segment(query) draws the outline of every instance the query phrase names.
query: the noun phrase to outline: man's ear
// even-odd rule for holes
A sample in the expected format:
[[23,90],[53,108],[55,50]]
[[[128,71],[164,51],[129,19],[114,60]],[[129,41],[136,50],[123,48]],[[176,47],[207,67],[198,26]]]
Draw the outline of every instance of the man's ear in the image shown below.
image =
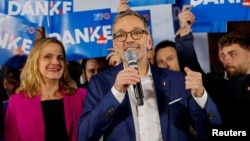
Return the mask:
[[152,39],[149,35],[148,41],[147,50],[152,50],[153,49],[152,40]]
[[148,43],[151,47],[152,45],[152,39],[150,34],[148,41]]

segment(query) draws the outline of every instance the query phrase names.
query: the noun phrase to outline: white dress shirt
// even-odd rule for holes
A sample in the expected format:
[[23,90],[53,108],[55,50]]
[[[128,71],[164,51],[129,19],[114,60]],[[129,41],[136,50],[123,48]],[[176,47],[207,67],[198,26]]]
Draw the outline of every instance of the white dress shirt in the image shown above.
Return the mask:
[[[160,122],[156,96],[154,86],[153,80],[151,72],[149,67],[149,69],[148,74],[145,76],[141,78],[141,82],[144,95],[144,105],[140,106],[137,105],[137,101],[136,101],[134,93],[134,89],[132,85],[128,88],[128,92],[133,116],[136,135],[136,140],[139,141],[162,141],[161,127]],[[122,93],[118,92],[113,86],[112,91],[113,93],[119,102],[122,102],[125,96],[124,93]]]
[[[141,82],[144,95],[143,102],[144,100],[144,105],[140,106],[137,105],[137,102],[135,98],[133,85],[129,86],[128,90],[129,98],[132,110],[136,135],[136,140],[139,141],[162,141],[161,125],[160,123],[159,114],[156,95],[155,93],[155,89],[152,76],[150,67],[149,66],[149,70],[146,76],[141,77]],[[113,87],[112,87],[111,91],[119,102],[121,103],[125,97],[125,93],[122,93],[118,91]],[[199,98],[195,97],[194,98],[199,105],[203,108],[205,107],[206,102],[207,98],[207,94],[205,90],[203,96]]]

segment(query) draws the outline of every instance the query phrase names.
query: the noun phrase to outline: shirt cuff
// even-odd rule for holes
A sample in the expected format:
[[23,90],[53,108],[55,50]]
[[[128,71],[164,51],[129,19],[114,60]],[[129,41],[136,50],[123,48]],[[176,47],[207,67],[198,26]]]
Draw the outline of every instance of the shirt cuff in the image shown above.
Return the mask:
[[204,92],[202,96],[200,97],[196,97],[192,95],[195,100],[202,109],[205,109],[205,107],[207,100],[208,95],[207,94],[206,90],[204,88]]
[[113,86],[111,90],[111,91],[116,99],[117,99],[119,103],[121,103],[125,97],[125,93],[122,93],[115,89],[114,86]]

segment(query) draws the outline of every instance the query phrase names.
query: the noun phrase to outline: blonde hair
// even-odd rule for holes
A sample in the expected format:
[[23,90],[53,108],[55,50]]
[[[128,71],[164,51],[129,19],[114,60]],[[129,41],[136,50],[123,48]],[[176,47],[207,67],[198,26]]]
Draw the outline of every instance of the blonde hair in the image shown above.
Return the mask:
[[[41,50],[46,46],[51,43],[59,44],[62,48],[64,56],[66,57],[66,55],[65,50],[63,45],[59,40],[52,38],[45,38],[35,43],[35,44],[28,57],[20,76],[21,82],[20,86],[16,91],[16,92],[25,93],[28,97],[32,98],[37,96],[39,94],[40,90],[41,84],[43,81],[43,79],[38,67],[39,59],[39,58],[41,54]],[[65,65],[63,75],[61,79],[59,81],[59,88],[64,90],[67,94],[71,95],[75,92],[77,88],[77,84],[76,83],[70,76],[68,70],[67,64],[65,59],[64,63]]]

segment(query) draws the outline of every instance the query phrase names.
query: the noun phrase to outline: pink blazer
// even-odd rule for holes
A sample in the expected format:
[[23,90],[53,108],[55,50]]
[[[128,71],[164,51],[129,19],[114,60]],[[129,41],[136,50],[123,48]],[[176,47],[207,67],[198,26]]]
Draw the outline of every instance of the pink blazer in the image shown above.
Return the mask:
[[[27,98],[24,94],[18,93],[10,97],[9,102],[7,109],[5,118],[4,137],[4,141],[45,141],[45,137],[44,124],[42,109],[41,105],[40,96],[33,98]],[[76,93],[72,96],[67,95],[63,92],[64,111],[65,115],[66,125],[67,130],[70,141],[77,141],[78,121],[83,110],[83,106],[85,101],[86,93],[86,89],[79,88]]]

